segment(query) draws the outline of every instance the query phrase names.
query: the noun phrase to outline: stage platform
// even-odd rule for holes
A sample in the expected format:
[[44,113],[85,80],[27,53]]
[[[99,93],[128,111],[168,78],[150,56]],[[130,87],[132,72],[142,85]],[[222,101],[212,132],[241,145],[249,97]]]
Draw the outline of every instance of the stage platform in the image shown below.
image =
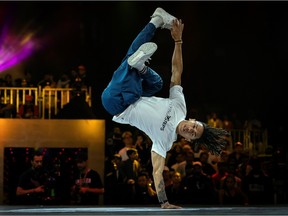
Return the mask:
[[42,215],[80,215],[78,216],[87,215],[151,215],[189,215],[193,216],[202,215],[241,215],[245,216],[250,215],[288,215],[288,206],[259,207],[197,207],[185,206],[181,209],[162,209],[156,206],[148,207],[143,206],[123,207],[108,206],[102,207],[89,207],[55,206],[0,206],[0,215]]

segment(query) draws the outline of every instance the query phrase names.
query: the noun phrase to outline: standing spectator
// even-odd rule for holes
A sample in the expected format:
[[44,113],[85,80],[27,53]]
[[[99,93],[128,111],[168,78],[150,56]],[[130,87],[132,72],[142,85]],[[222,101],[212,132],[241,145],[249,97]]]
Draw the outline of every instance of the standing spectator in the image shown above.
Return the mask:
[[127,196],[126,197],[127,204],[133,202],[133,196],[135,192],[135,184],[137,180],[139,172],[140,172],[141,168],[140,164],[138,160],[138,153],[136,149],[134,148],[129,148],[127,151],[128,159],[124,161],[122,160],[123,161],[122,165],[120,169],[123,174],[124,180],[124,187],[126,188],[125,192]]
[[81,153],[80,153],[76,159],[77,166],[78,170],[77,177],[75,177],[74,186],[73,184],[71,193],[72,197],[72,202],[73,204],[84,205],[99,205],[99,196],[100,194],[104,194],[104,187],[100,176],[98,172],[88,167],[88,159],[87,154]]
[[142,168],[146,168],[147,169],[148,164],[150,160],[151,154],[150,156],[151,147],[149,144],[149,138],[143,133],[139,131],[138,132],[136,136],[135,148],[137,149],[139,157],[139,161],[141,165]]
[[107,148],[107,151],[106,152],[108,157],[110,157],[119,152],[119,150],[123,148],[124,146],[124,144],[122,140],[122,133],[123,133],[121,128],[115,125],[110,133],[108,133],[106,142],[105,151]]
[[82,91],[86,89],[87,91],[89,86],[90,86],[88,82],[89,81],[87,78],[86,66],[82,64],[80,65],[78,65],[76,70],[72,70],[70,76],[71,78],[70,87],[74,89],[75,91],[74,93],[79,96],[80,94],[81,96],[83,92]]
[[[60,107],[64,106],[65,104],[69,103],[70,97],[70,92],[68,91],[62,91],[57,93],[57,97],[59,101],[59,103],[58,101]],[[70,88],[70,80],[68,74],[64,73],[63,73],[60,78],[57,82],[56,87],[59,88]],[[61,100],[61,104],[60,102]]]
[[43,88],[48,86],[52,88],[55,88],[57,84],[54,80],[53,75],[49,73],[48,73],[44,74],[44,75],[43,79],[38,82],[37,86],[41,86]]
[[[35,87],[36,85],[36,83],[31,73],[27,71],[25,72],[24,73],[24,77],[22,81],[22,86],[24,87]],[[25,83],[26,83],[25,86],[23,86],[24,84]]]
[[124,198],[125,200],[124,193],[125,195],[124,186],[124,178],[123,174],[120,170],[121,165],[122,163],[122,159],[120,155],[118,154],[114,154],[112,159],[108,165],[107,163],[107,171],[105,177],[105,186],[104,203],[110,205],[119,205],[124,203]]
[[63,73],[60,78],[57,82],[57,88],[70,88],[70,80],[68,74],[64,73]]
[[122,138],[124,145],[124,147],[119,150],[118,154],[120,154],[122,158],[122,161],[126,161],[128,159],[127,150],[131,148],[135,148],[134,140],[133,135],[131,131],[125,131],[124,133],[123,131]]
[[31,160],[31,167],[27,170],[21,174],[18,185],[16,189],[16,193],[17,199],[19,204],[24,205],[38,205],[43,204],[45,197],[45,186],[46,178],[45,173],[43,167],[43,155],[42,153],[37,151],[32,155]]
[[78,75],[81,80],[81,84],[82,88],[86,88],[89,87],[89,83],[88,82],[89,80],[87,78],[87,73],[86,66],[82,64],[81,63],[78,67]]

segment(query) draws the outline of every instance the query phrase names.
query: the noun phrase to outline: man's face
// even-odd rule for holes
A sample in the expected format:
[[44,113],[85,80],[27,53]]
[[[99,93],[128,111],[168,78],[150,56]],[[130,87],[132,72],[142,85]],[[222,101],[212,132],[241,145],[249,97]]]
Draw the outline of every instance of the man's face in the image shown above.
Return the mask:
[[139,176],[137,180],[137,182],[140,187],[144,187],[147,186],[148,182],[148,180],[146,176]]
[[178,127],[177,128],[178,130],[178,134],[185,138],[187,141],[191,141],[200,138],[203,133],[204,129],[204,128],[202,123],[197,121],[194,119],[188,119],[190,120],[185,120],[179,123]]
[[125,146],[129,146],[127,147],[132,146],[133,146],[133,137],[131,135],[127,134],[124,136],[123,137],[123,144],[124,142]]
[[236,145],[234,149],[234,151],[238,153],[242,153],[243,151],[243,146],[241,145]]
[[85,170],[87,166],[87,161],[80,161],[82,162],[77,162],[77,166],[80,172],[81,172]]
[[38,169],[42,168],[43,162],[43,156],[42,155],[40,156],[34,156],[33,160],[31,162],[32,166],[34,169]]
[[138,153],[139,152],[134,152],[129,156],[131,160],[137,160],[139,156]]
[[179,172],[175,172],[172,176],[172,181],[176,183],[182,182],[181,181],[181,174]]

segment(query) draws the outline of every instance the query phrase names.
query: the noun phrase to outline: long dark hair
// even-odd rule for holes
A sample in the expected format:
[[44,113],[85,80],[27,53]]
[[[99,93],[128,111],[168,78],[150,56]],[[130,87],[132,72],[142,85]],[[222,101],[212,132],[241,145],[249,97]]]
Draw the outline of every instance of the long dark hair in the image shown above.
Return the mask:
[[214,155],[220,155],[222,151],[226,146],[227,142],[227,137],[231,136],[231,134],[227,131],[221,128],[215,128],[208,125],[202,122],[204,129],[202,136],[198,139],[192,141],[192,143],[194,146],[194,151],[198,151],[200,146],[202,145],[203,146]]

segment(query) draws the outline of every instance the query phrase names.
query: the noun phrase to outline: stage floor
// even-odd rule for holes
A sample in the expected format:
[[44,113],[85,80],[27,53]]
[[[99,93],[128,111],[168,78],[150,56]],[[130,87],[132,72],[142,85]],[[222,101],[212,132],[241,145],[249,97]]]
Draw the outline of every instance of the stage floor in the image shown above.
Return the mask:
[[201,215],[262,215],[288,215],[288,206],[274,207],[208,207],[191,207],[185,206],[181,209],[162,209],[159,207],[154,206],[152,207],[117,207],[113,206],[109,207],[79,207],[65,206],[61,207],[57,206],[0,206],[0,215],[66,215],[129,215],[190,215],[194,216]]

